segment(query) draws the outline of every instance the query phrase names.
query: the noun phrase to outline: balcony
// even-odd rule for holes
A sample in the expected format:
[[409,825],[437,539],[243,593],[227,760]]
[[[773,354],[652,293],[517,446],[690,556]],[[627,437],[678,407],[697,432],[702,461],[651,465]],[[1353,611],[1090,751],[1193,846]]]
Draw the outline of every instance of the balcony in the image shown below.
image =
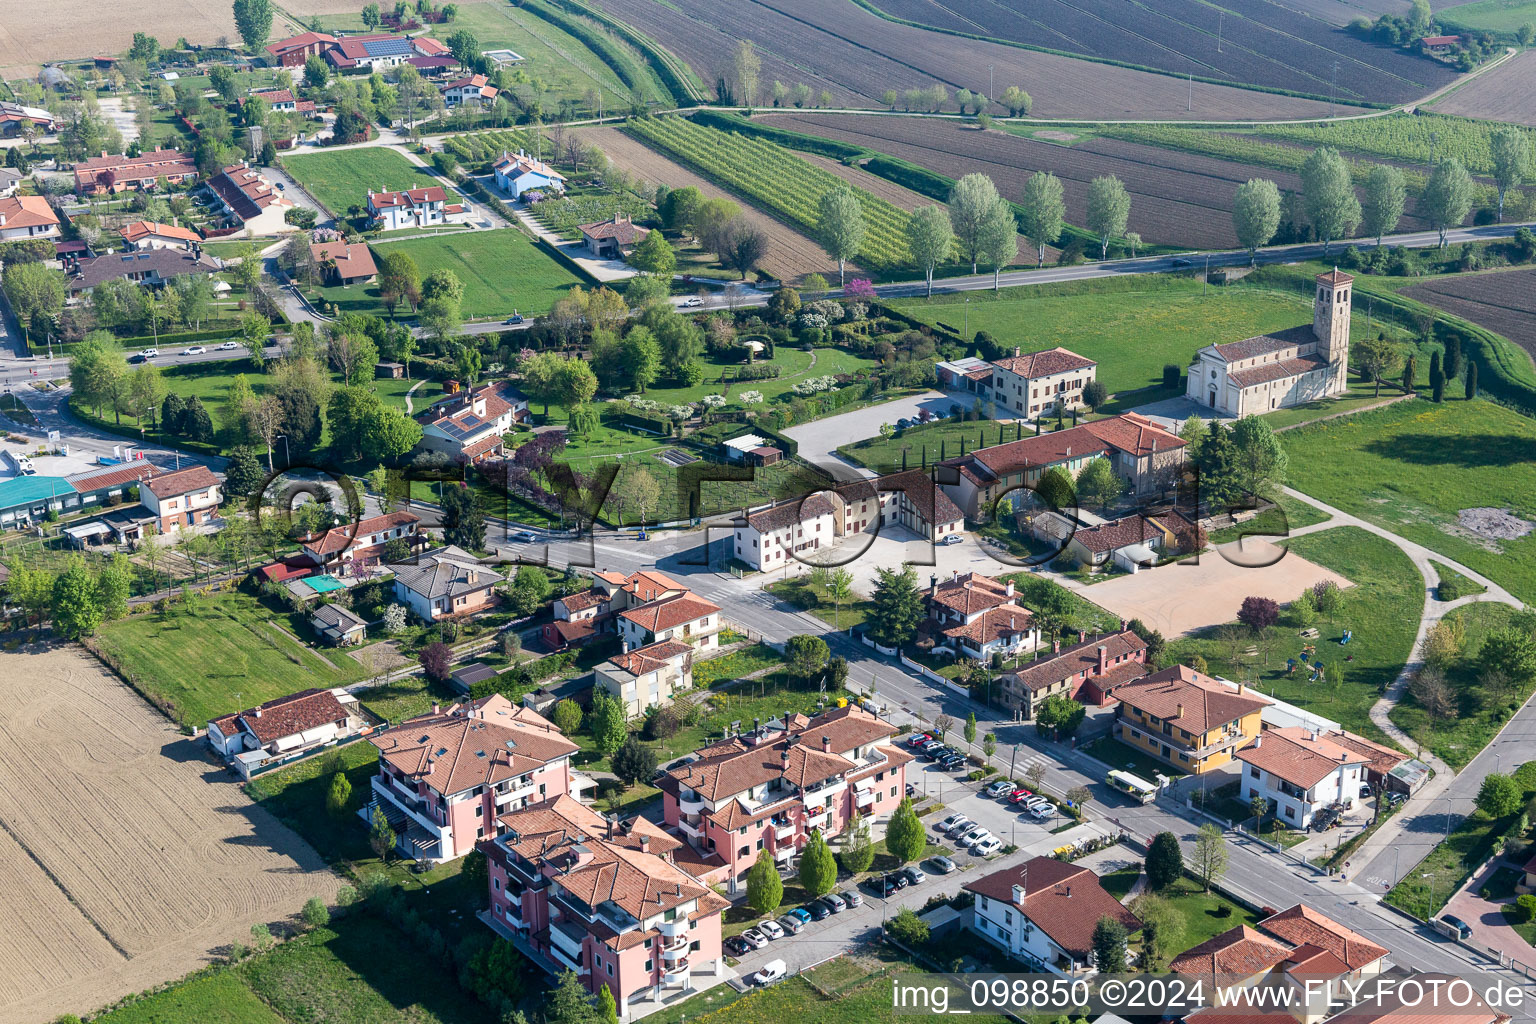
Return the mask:
[[702,797],[694,791],[682,790],[679,797],[679,809],[684,814],[698,814],[704,811],[704,802]]
[[824,806],[816,808],[808,808],[806,814],[806,824],[808,828],[819,828],[825,825],[828,819],[828,809]]
[[862,807],[871,806],[876,802],[877,794],[875,790],[871,789],[857,791],[855,797],[857,806]]
[[689,940],[685,937],[680,937],[671,944],[663,947],[663,955],[666,960],[673,961],[685,955],[688,951],[690,944]]
[[521,800],[533,797],[537,792],[537,787],[531,783],[519,788],[509,790],[505,793],[497,794],[495,798],[495,807],[500,810],[511,804]]
[[688,957],[683,957],[676,960],[663,963],[663,973],[667,975],[675,975],[687,972],[690,967],[690,962]]
[[570,922],[560,921],[551,924],[549,930],[552,947],[563,951],[573,960],[579,957],[582,952],[586,936],[585,930]]
[[669,939],[684,937],[691,928],[691,923],[687,917],[683,916],[671,921],[663,921],[659,924],[658,928],[662,935]]
[[795,823],[787,818],[773,818],[770,823],[775,840],[793,840],[797,830]]
[[694,838],[703,840],[705,828],[702,818],[691,822],[688,817],[684,816],[679,818],[678,825],[681,831]]

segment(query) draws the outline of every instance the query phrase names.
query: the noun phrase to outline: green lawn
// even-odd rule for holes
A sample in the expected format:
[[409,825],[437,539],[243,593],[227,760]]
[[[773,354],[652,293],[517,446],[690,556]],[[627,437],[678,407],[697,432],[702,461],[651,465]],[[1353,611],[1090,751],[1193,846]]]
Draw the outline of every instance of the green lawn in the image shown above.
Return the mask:
[[[1311,322],[1311,301],[1293,292],[1243,285],[1212,287],[1205,296],[1198,281],[1169,275],[1150,280],[1100,282],[1008,289],[957,296],[892,301],[891,307],[930,324],[942,323],[958,332],[986,331],[1003,347],[1017,346],[1030,353],[1060,345],[1099,362],[1099,377],[1112,393],[1160,384],[1165,363],[1186,368],[1197,350],[1207,344],[1232,341]],[[1364,311],[1357,311],[1357,331],[1366,331]]]
[[840,604],[833,599],[826,587],[820,586],[805,577],[769,584],[768,590],[798,608],[809,611],[836,629],[848,629],[862,625],[874,611],[873,602],[855,594]]
[[786,346],[778,346],[770,360],[758,359],[757,365],[776,365],[781,369],[778,378],[736,381],[736,376],[745,366],[744,358],[738,357],[734,351],[726,357],[707,352],[701,360],[705,369],[705,380],[696,387],[650,387],[643,397],[665,405],[699,402],[706,395],[723,394],[734,403],[734,397],[745,391],[754,390],[762,393],[766,404],[791,397],[794,385],[808,378],[840,374],[853,374],[878,369],[878,362],[839,348],[818,348],[810,352]]
[[1155,782],[1155,775],[1160,773],[1172,778],[1178,778],[1186,774],[1116,739],[1106,736],[1093,741],[1082,748],[1085,753],[1109,765],[1114,769],[1128,771],[1148,782]]
[[180,1024],[193,1020],[207,1024],[285,1024],[284,1020],[263,1002],[250,988],[239,969],[217,969],[195,975],[168,989],[93,1019],[98,1024]]
[[[397,251],[411,256],[423,278],[438,269],[451,269],[465,286],[461,311],[466,320],[497,318],[517,312],[531,315],[545,312],[572,287],[582,283],[575,274],[541,250],[519,230],[507,228],[372,244],[376,259]],[[315,287],[310,297],[319,303],[335,304],[339,310],[385,314],[385,310],[376,284],[367,285]]]
[[1431,564],[1435,570],[1439,579],[1437,597],[1441,600],[1454,600],[1461,597],[1478,595],[1486,592],[1487,588],[1441,562],[1432,560]]
[[1274,431],[1293,428],[1330,416],[1355,412],[1389,400],[1402,394],[1400,389],[1384,382],[1378,396],[1375,384],[1351,376],[1343,395],[1274,411],[1263,415]]
[[839,454],[860,465],[884,472],[898,470],[904,466],[917,467],[977,449],[1034,435],[1034,428],[1018,424],[1004,424],[991,421],[961,422],[942,420],[907,428],[888,438],[880,436],[852,441],[838,448]]
[[1295,488],[1378,524],[1479,571],[1526,601],[1536,601],[1536,531],[1513,541],[1472,537],[1456,522],[1460,509],[1488,507],[1510,510],[1517,516],[1536,521],[1536,422],[1489,401],[1412,401],[1284,433],[1282,439],[1290,458],[1288,477]]
[[[1380,731],[1369,721],[1368,710],[1383,688],[1396,678],[1411,652],[1423,603],[1423,580],[1406,555],[1393,543],[1356,527],[1338,527],[1286,541],[1284,545],[1300,556],[1335,571],[1357,584],[1343,591],[1342,609],[1333,622],[1321,618],[1313,624],[1322,634],[1316,641],[1303,641],[1284,614],[1268,662],[1241,654],[1252,642],[1246,637],[1236,646],[1219,639],[1221,626],[1170,642],[1161,662],[1174,665],[1195,654],[1204,657],[1212,674],[1251,682],[1259,691],[1308,708],[1357,732],[1380,739]],[[1310,670],[1300,663],[1292,674],[1286,674],[1287,658],[1298,658],[1304,642],[1316,645],[1316,661],[1342,666],[1343,680],[1337,691],[1322,681],[1309,682]],[[1337,644],[1345,627],[1353,630],[1353,639],[1346,648]],[[1270,595],[1288,604],[1288,595]],[[1233,664],[1234,649],[1242,664]]]
[[259,776],[245,785],[247,795],[302,836],[330,863],[376,861],[366,840],[366,825],[350,813],[340,820],[330,817],[325,806],[333,759],[337,759],[353,789],[348,812],[354,812],[369,802],[369,778],[377,772],[378,751],[372,743],[362,740],[338,748],[336,753],[308,759]]
[[1182,913],[1184,924],[1182,944],[1186,950],[1239,925],[1256,925],[1260,917],[1215,893],[1203,894],[1200,883],[1186,876],[1178,880],[1162,894]]
[[1456,826],[1447,839],[1441,842],[1419,863],[1404,873],[1400,881],[1385,897],[1386,901],[1424,920],[1428,920],[1435,916],[1476,867],[1493,851],[1494,841],[1514,822],[1507,820],[1494,820],[1481,810],[1476,809]]
[[365,676],[363,668],[345,654],[327,653],[339,668],[328,667],[316,653],[296,643],[270,623],[286,623],[287,616],[274,613],[252,597],[236,591],[198,600],[195,612],[178,602],[165,617],[149,611],[105,625],[93,641],[137,687],[185,726],[199,727],[211,718],[310,687],[329,687],[358,681]]
[[413,164],[398,152],[382,147],[373,147],[281,157],[282,167],[337,219],[345,219],[350,206],[366,207],[368,191],[386,191],[437,186],[445,184],[428,169]]

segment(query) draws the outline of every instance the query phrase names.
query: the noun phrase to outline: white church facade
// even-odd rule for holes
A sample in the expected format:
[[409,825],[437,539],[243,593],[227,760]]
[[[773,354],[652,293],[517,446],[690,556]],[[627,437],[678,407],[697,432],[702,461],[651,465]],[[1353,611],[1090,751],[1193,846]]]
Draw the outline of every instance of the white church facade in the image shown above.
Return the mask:
[[1235,342],[1202,347],[1188,371],[1187,398],[1231,418],[1267,412],[1341,394],[1346,390],[1353,276],[1335,270],[1317,276],[1313,324]]

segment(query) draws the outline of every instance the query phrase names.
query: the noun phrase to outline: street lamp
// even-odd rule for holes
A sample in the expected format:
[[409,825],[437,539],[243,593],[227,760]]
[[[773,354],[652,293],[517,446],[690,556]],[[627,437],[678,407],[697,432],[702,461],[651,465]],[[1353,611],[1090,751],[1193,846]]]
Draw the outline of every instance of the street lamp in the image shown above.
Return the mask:
[[288,440],[286,435],[278,435],[276,440],[281,440],[284,446],[285,462],[285,467],[292,464],[289,452]]
[[988,65],[989,78],[988,101],[990,105],[993,101],[993,64]]

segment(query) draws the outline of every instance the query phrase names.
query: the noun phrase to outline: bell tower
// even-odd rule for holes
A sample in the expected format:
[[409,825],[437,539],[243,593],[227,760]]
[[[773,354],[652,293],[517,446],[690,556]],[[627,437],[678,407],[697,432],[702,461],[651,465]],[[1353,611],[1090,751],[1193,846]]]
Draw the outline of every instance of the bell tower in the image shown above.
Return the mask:
[[1336,269],[1316,276],[1317,289],[1314,304],[1314,334],[1318,343],[1318,351],[1336,370],[1336,388],[1343,389],[1347,372],[1352,302],[1353,277]]

